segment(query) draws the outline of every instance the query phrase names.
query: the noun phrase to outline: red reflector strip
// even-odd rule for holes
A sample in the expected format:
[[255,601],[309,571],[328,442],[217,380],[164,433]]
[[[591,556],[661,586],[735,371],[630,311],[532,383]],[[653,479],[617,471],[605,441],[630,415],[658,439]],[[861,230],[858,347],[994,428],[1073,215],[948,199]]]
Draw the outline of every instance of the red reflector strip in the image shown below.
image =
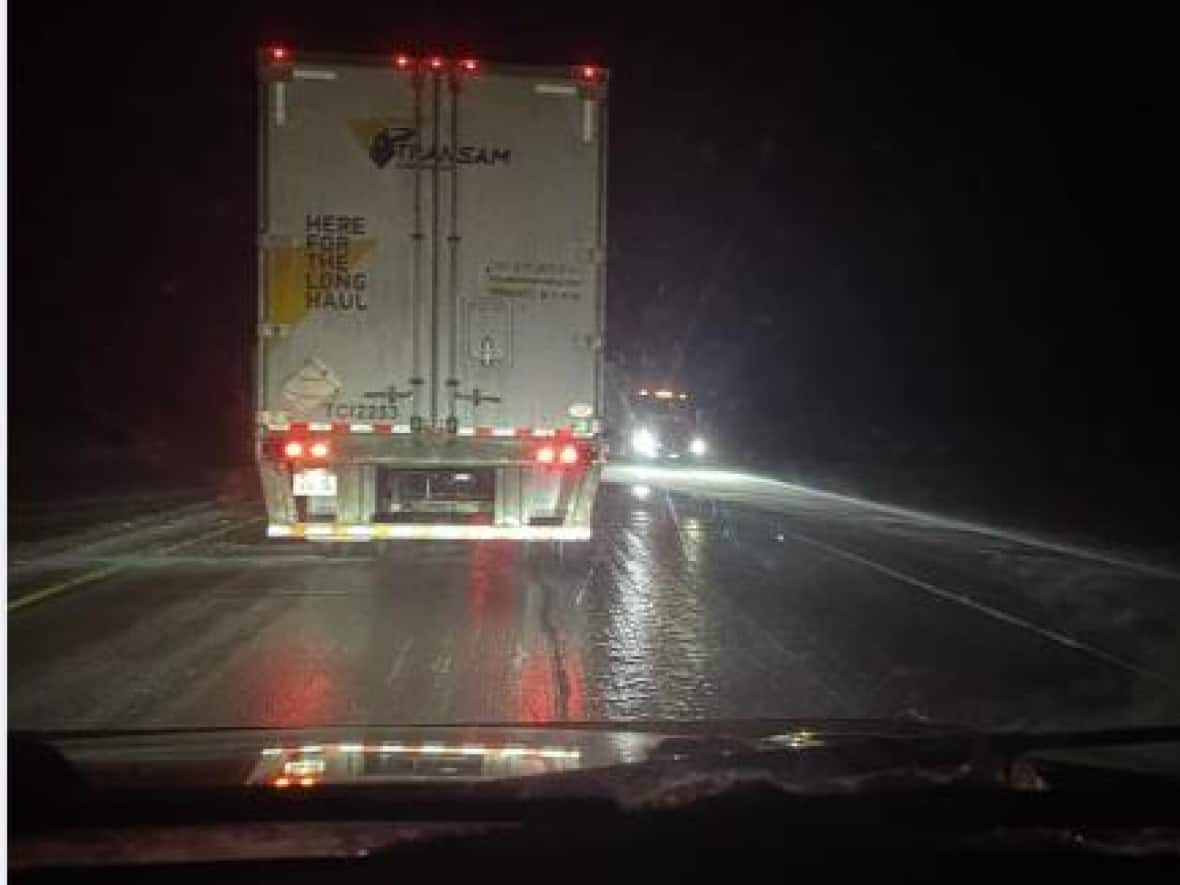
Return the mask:
[[375,433],[393,433],[393,426],[392,422],[374,422],[372,426]]
[[308,422],[289,422],[289,429],[293,432],[307,432],[309,428]]

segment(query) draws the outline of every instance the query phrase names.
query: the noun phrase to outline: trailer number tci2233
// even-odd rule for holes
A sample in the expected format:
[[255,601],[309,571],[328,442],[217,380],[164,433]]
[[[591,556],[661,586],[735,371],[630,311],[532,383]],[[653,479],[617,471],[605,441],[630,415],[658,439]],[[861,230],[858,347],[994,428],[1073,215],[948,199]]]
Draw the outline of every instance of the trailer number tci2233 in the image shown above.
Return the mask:
[[358,403],[330,403],[325,406],[328,419],[343,419],[363,421],[376,420],[396,420],[399,414],[397,406],[392,404]]

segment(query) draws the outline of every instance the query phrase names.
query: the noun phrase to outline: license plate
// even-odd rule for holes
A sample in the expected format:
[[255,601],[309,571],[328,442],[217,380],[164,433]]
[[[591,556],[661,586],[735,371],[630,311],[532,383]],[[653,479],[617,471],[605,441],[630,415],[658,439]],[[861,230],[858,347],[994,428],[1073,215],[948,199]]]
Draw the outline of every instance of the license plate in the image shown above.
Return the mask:
[[310,469],[294,473],[294,496],[328,496],[333,497],[337,495],[337,478],[334,472],[323,469]]

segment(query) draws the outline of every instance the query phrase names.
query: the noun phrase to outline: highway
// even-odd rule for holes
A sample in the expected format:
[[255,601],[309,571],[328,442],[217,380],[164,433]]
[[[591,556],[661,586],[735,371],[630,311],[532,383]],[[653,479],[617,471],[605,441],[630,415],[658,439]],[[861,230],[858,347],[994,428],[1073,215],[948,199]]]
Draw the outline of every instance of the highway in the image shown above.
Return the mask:
[[595,540],[563,548],[502,542],[321,545],[265,539],[260,505],[214,499],[120,504],[118,515],[104,521],[102,502],[90,502],[84,529],[46,530],[9,548],[9,728],[75,729],[598,721],[911,716],[982,727],[1052,728],[1176,721],[1180,712],[1180,574],[1150,563],[864,502],[734,472],[611,466],[595,513]]

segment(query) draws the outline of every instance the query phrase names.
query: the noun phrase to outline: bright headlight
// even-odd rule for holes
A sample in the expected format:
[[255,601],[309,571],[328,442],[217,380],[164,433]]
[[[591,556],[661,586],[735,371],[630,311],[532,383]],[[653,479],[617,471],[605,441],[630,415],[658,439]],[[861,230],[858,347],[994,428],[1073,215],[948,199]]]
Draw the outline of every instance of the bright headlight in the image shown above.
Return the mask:
[[646,428],[640,428],[633,433],[631,442],[633,448],[636,453],[645,457],[655,457],[658,452],[659,444],[657,438],[651,431]]
[[692,438],[689,449],[692,454],[696,456],[703,456],[707,451],[707,444],[701,437]]

